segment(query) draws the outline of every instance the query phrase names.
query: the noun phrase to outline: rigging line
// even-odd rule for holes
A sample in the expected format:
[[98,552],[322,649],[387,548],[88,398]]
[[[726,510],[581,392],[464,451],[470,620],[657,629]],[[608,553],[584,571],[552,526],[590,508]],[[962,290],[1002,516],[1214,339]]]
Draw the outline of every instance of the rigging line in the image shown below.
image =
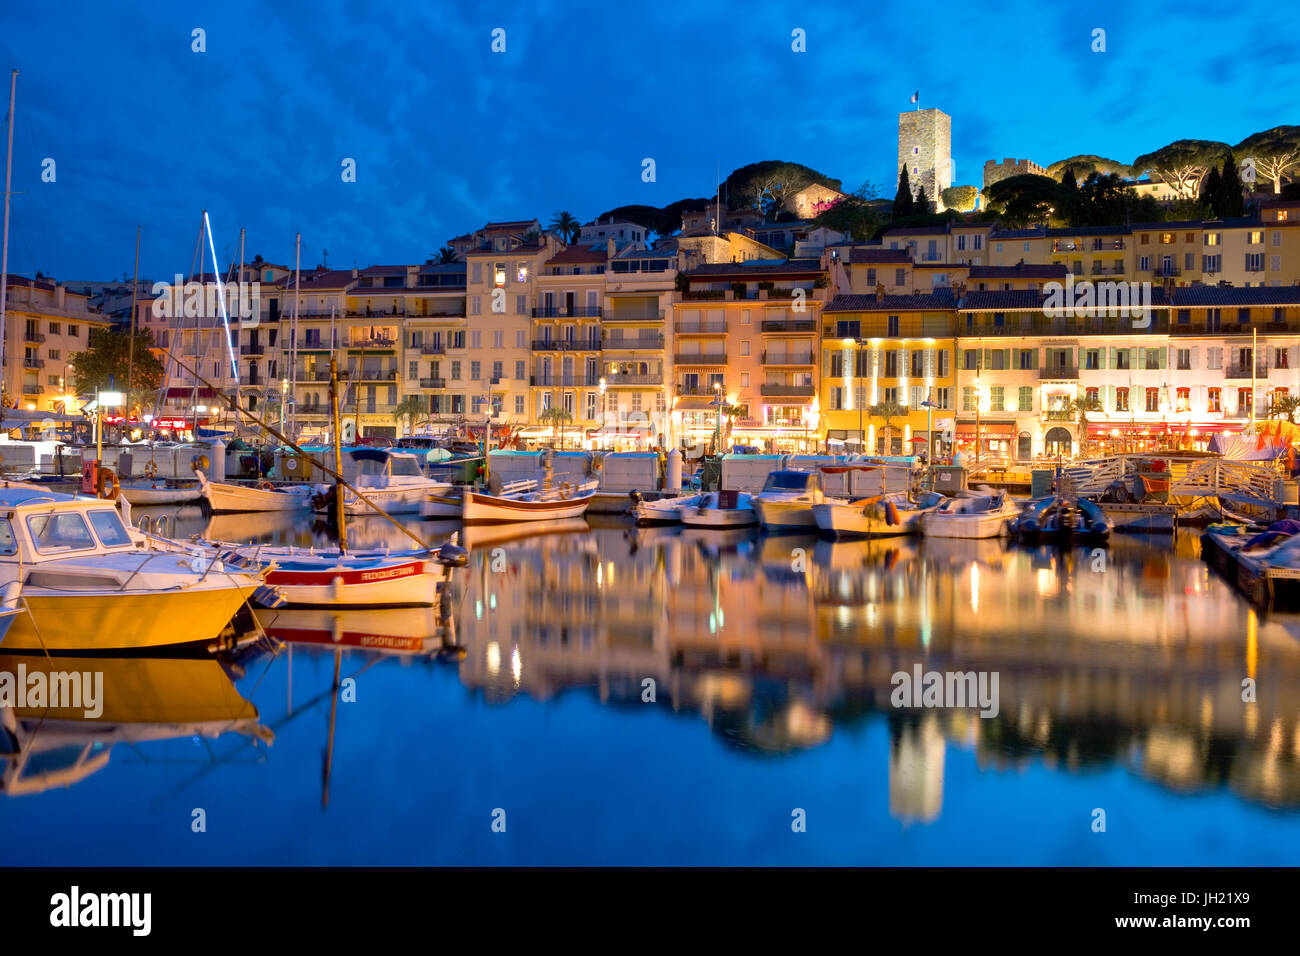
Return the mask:
[[224,292],[221,280],[220,270],[217,261],[210,222],[208,215],[204,210],[204,222],[207,232],[209,248],[212,256],[214,267],[214,276],[217,286],[218,303],[220,308],[234,385],[237,390],[239,383],[239,374],[232,343],[229,319],[226,308]]

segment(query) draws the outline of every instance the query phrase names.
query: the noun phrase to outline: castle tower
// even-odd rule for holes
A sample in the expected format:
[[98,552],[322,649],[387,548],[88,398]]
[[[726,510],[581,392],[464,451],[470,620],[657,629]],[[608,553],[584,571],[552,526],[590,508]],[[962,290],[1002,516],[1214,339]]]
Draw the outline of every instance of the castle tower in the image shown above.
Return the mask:
[[913,192],[919,183],[924,189],[925,195],[934,202],[936,209],[942,209],[941,192],[952,185],[951,136],[951,118],[940,110],[932,108],[899,113],[897,170],[907,166]]

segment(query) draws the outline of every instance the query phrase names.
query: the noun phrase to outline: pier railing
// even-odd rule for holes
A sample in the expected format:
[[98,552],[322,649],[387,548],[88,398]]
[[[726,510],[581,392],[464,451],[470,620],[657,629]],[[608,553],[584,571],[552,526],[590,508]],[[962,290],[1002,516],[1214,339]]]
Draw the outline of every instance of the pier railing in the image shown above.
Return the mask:
[[[1282,474],[1275,463],[1270,462],[1159,455],[1120,455],[1107,458],[1081,461],[1069,466],[1065,471],[1075,492],[1084,495],[1103,492],[1113,481],[1138,472],[1148,476],[1169,479],[1169,500],[1227,496],[1256,499],[1262,503],[1280,503],[1282,496]],[[1139,467],[1153,461],[1165,462],[1167,471],[1154,473]]]

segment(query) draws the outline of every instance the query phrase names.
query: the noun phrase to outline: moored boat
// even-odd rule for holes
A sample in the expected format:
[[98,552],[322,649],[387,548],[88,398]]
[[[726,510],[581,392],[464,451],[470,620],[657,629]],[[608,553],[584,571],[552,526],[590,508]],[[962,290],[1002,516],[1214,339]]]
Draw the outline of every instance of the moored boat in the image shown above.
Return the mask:
[[920,533],[923,516],[941,506],[947,498],[935,492],[925,492],[912,501],[904,495],[885,495],[851,501],[827,500],[812,506],[813,517],[819,530],[836,537],[883,537]]
[[682,521],[684,525],[694,528],[741,528],[757,524],[759,519],[752,506],[752,496],[745,492],[731,491],[716,491],[705,494],[697,505],[685,507],[682,511]]
[[665,524],[681,523],[683,509],[698,505],[704,496],[700,494],[661,498],[647,501],[634,491],[632,495],[633,513],[638,525]]
[[485,524],[527,521],[546,521],[583,516],[598,486],[598,482],[593,481],[574,486],[563,483],[551,492],[537,492],[535,481],[521,481],[505,486],[499,496],[466,489],[463,494],[462,520],[467,524]]
[[171,479],[155,479],[143,478],[120,481],[118,487],[118,493],[134,506],[153,506],[181,504],[198,501],[204,496],[200,482]]
[[202,470],[196,468],[195,473],[199,481],[202,496],[213,514],[249,512],[266,512],[297,511],[309,507],[314,491],[308,486],[277,487],[266,481],[253,485],[241,485],[211,481]]
[[934,510],[926,513],[922,519],[922,531],[928,537],[967,538],[994,538],[1006,533],[1008,522],[1018,514],[1018,508],[1003,494],[971,495],[949,499]]
[[182,645],[209,645],[262,584],[262,572],[228,566],[219,556],[189,552],[176,541],[155,548],[152,539],[137,543],[111,501],[17,488],[0,488],[0,582],[19,582],[29,613],[16,615],[2,645],[5,649],[58,652],[132,651]]
[[764,528],[790,529],[815,529],[817,525],[812,508],[826,500],[818,472],[799,470],[777,470],[769,474],[760,492],[752,497],[752,506]]
[[[373,448],[360,448],[349,451],[343,456],[344,476],[364,497],[364,501],[348,489],[344,490],[344,510],[349,515],[371,514],[377,508],[389,514],[419,513],[423,504],[432,495],[444,495],[454,487],[450,483],[429,478],[424,475],[420,457],[412,453]],[[321,512],[336,506],[332,486],[317,496],[315,507]]]

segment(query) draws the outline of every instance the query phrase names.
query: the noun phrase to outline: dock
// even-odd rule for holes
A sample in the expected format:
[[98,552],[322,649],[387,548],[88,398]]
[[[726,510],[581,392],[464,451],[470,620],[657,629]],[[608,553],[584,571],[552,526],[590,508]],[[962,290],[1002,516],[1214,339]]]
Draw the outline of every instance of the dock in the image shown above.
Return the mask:
[[1300,569],[1283,568],[1270,566],[1256,558],[1243,554],[1232,544],[1242,544],[1247,537],[1239,535],[1224,535],[1207,532],[1201,536],[1201,557],[1255,605],[1263,609],[1300,606]]

